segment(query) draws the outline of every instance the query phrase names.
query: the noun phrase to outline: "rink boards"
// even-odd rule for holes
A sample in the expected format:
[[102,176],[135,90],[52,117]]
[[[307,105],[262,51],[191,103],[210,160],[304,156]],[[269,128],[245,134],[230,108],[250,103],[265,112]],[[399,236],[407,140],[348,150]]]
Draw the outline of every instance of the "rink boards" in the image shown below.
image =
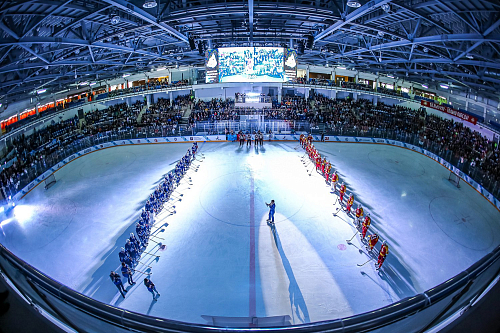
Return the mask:
[[[96,145],[82,150],[66,158],[49,169],[26,186],[12,198],[17,201],[21,199],[53,173],[72,161],[80,157],[96,151],[113,147],[128,145],[155,144],[195,142],[226,142],[226,135],[208,135],[206,136],[189,136],[167,137],[131,139],[112,141]],[[454,173],[476,190],[500,211],[500,200],[496,198],[479,184],[459,169],[435,154],[417,146],[398,141],[381,138],[356,137],[342,136],[325,136],[323,141],[328,142],[357,143],[382,144],[405,148],[427,156],[440,164]],[[299,135],[280,134],[275,135],[265,135],[263,140],[282,141],[299,141]],[[317,135],[313,135],[314,142],[320,141],[321,137]]]

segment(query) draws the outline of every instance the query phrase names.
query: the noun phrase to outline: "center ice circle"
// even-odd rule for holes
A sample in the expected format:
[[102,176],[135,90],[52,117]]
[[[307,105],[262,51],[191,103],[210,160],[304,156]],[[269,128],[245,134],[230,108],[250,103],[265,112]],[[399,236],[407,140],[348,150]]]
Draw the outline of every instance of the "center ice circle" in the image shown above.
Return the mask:
[[[393,154],[389,155],[386,150],[376,150],[369,153],[368,156],[369,160],[375,165],[384,170],[388,172],[393,173],[404,176],[413,177],[421,176],[425,173],[425,169],[418,163],[413,161],[415,160],[410,157],[414,157],[413,152],[407,152],[403,150],[398,153],[402,156],[395,158]],[[413,155],[406,156],[408,153]]]
[[[465,247],[474,250],[482,251],[491,247],[493,242],[493,231],[487,220],[479,211],[472,207],[468,203],[458,201],[454,198],[448,197],[438,197],[433,199],[429,205],[430,214],[438,227],[449,237],[456,242]],[[442,207],[454,207],[453,210],[446,210],[453,212],[450,214],[445,214]]]
[[[211,181],[201,190],[199,199],[201,207],[208,215],[217,220],[232,225],[250,227],[250,214],[252,179],[251,173],[247,171],[238,171],[217,177]],[[299,201],[295,202],[291,193],[285,194],[281,193],[279,189],[274,190],[267,187],[257,179],[253,179],[254,184],[253,189],[254,217],[254,226],[258,227],[263,226],[267,226],[265,222],[269,210],[264,203],[271,201],[270,198],[281,198],[282,201],[288,201],[295,209],[287,211],[286,217],[280,219],[275,216],[275,223],[279,223],[295,215],[301,210],[303,203]],[[284,207],[283,202],[277,202],[277,212],[283,211],[279,208]],[[264,224],[262,221],[265,215]]]

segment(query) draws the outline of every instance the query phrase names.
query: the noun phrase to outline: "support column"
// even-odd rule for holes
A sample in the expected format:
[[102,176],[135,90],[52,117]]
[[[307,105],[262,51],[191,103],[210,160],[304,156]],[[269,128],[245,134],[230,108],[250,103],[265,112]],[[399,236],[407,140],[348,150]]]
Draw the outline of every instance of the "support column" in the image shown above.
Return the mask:
[[465,110],[468,111],[469,109],[469,101],[468,97],[466,97],[465,106]]
[[308,88],[306,88],[305,91],[305,99],[308,100],[309,98],[310,89]]
[[353,94],[353,99],[355,102],[358,98],[358,94],[359,93],[355,92]]
[[377,106],[378,102],[378,96],[374,96],[373,98],[373,102],[374,106]]
[[38,107],[38,103],[36,103],[35,106],[36,115],[38,116],[39,112]]
[[484,114],[483,112],[484,121],[486,124],[487,109],[485,105],[484,108]]
[[278,91],[277,95],[278,99],[278,103],[281,103],[282,101],[282,87],[278,87]]
[[173,92],[171,91],[170,90],[169,95],[170,104],[172,107],[173,103]]
[[146,97],[147,107],[149,108],[151,105],[152,94],[147,94]]
[[309,66],[307,66],[306,71],[306,81],[308,82],[309,81],[309,77],[310,71]]
[[330,90],[330,99],[332,99],[336,100],[337,92],[337,90]]

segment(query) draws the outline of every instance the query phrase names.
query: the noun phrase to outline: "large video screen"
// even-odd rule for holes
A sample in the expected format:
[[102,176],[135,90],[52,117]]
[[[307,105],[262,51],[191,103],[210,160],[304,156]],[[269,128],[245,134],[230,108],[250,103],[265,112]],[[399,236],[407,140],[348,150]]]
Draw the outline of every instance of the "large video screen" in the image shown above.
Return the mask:
[[220,82],[284,82],[288,80],[284,70],[284,49],[279,47],[228,47],[228,48],[218,48],[218,69],[219,73],[218,77]]

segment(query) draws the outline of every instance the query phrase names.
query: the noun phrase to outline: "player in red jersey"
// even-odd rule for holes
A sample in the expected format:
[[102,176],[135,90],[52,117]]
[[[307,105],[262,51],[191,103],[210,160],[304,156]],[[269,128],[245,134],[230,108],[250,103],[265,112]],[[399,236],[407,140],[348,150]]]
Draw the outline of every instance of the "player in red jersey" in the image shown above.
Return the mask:
[[365,218],[365,220],[362,225],[362,238],[363,240],[366,236],[366,234],[371,224],[371,219],[369,215],[369,213]]
[[307,138],[307,141],[310,143],[312,143],[313,139],[312,135],[310,133]]
[[374,247],[377,243],[379,239],[379,236],[377,234],[373,234],[368,236],[367,247],[366,245],[367,250],[371,252],[372,251]]
[[346,187],[344,183],[342,183],[342,184],[339,191],[340,192],[339,197],[340,195],[340,202],[342,205],[344,195],[346,191]]
[[319,153],[316,158],[316,170],[319,170],[320,169],[322,160],[321,161],[321,156]]
[[388,251],[388,246],[386,243],[386,241],[385,240],[382,244],[381,250],[380,250],[377,263],[377,268],[375,269],[379,270],[382,266],[383,262],[384,262],[389,250]]
[[351,193],[348,199],[346,209],[348,213],[351,213],[351,208],[354,202],[354,195]]
[[331,166],[330,162],[327,162],[327,164],[325,168],[325,175],[326,181],[328,184],[329,180],[331,168]]
[[336,190],[336,184],[338,183],[339,179],[338,175],[336,171],[335,170],[331,177],[331,184],[332,192],[335,192]]
[[363,216],[364,211],[361,205],[359,203],[355,212],[356,220],[356,224],[359,228],[359,224]]

